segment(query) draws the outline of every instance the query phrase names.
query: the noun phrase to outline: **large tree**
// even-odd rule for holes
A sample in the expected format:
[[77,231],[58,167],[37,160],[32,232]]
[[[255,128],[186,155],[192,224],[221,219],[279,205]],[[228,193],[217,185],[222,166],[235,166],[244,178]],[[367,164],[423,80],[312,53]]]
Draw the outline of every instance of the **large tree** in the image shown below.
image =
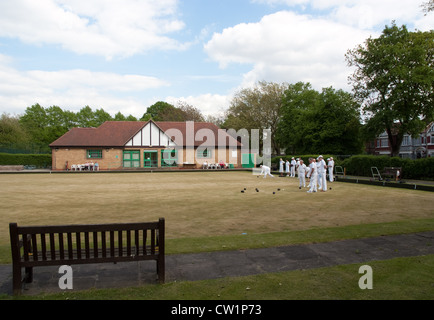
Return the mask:
[[290,85],[283,98],[282,117],[278,132],[278,138],[280,142],[286,149],[287,154],[327,153],[336,154],[359,154],[362,150],[362,144],[360,138],[360,132],[359,106],[356,102],[351,94],[340,90],[336,90],[331,87],[325,88],[321,92],[315,91],[309,83],[298,82]]
[[182,122],[187,121],[204,122],[204,117],[198,109],[191,105],[185,102],[178,102],[176,107],[168,102],[158,101],[153,105],[147,108],[147,110],[140,120],[143,121],[147,121],[151,119],[155,121],[177,121]]
[[390,27],[386,26],[380,37],[367,39],[365,43],[347,52],[346,59],[350,67],[354,67],[355,71],[350,77],[355,95],[362,103],[364,115],[366,119],[366,131],[375,136],[386,130],[388,137],[392,156],[398,156],[404,134],[417,135],[422,131],[428,122],[434,120],[434,31],[426,32],[409,32],[405,26],[399,27],[394,24]]
[[4,113],[0,117],[0,145],[9,147],[9,146],[26,144],[29,143],[30,137],[20,124],[18,116],[12,116],[8,114]]
[[282,103],[282,99],[287,86],[286,84],[277,84],[277,83],[261,81],[255,87],[243,89],[236,93],[226,114],[226,119],[223,125],[224,128],[237,130],[244,129],[250,130],[255,129],[271,129],[271,147],[276,154],[280,153],[280,146],[276,136],[277,129],[280,121]]

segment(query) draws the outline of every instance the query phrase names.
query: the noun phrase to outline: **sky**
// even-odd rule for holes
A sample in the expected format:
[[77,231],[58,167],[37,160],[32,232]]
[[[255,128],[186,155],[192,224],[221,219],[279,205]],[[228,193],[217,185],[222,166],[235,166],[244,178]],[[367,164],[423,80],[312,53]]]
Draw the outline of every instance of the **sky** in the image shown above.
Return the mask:
[[399,26],[406,25],[410,31],[426,31],[434,29],[434,13],[425,15],[421,7],[426,0],[174,0],[0,0],[0,114],[20,115],[25,113],[26,108],[38,103],[44,107],[56,106],[75,112],[86,106],[107,111],[113,116],[119,112],[141,118],[148,107],[161,100],[176,105],[180,102],[194,106],[205,115],[220,116],[228,109],[234,94],[261,81],[284,83],[309,82],[317,90],[327,87],[352,91],[347,79],[351,72],[345,60],[345,53],[371,37],[378,37],[386,25],[391,25],[393,20]]

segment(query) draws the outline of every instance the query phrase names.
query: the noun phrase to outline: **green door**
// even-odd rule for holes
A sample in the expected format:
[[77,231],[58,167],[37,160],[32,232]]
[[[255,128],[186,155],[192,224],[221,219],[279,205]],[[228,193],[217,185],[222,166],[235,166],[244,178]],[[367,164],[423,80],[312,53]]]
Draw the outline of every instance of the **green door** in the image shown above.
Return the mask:
[[158,151],[145,151],[144,154],[144,167],[147,168],[154,168],[158,167]]
[[254,168],[255,164],[254,162],[255,154],[242,154],[242,167],[245,168]]

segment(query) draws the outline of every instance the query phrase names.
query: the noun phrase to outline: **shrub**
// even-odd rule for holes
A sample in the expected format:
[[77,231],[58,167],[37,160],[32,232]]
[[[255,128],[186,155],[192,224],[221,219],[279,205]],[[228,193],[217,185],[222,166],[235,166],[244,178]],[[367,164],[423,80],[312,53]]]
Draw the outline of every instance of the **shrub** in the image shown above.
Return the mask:
[[52,161],[51,154],[16,154],[0,153],[0,165],[17,165],[34,166],[38,168],[46,168],[51,167]]
[[434,158],[426,158],[414,160],[408,159],[404,159],[397,157],[381,156],[362,155],[358,156],[353,156],[341,162],[341,166],[345,168],[348,175],[365,176],[371,176],[371,167],[377,167],[380,172],[381,173],[385,167],[402,167],[402,179],[409,179],[434,180]]

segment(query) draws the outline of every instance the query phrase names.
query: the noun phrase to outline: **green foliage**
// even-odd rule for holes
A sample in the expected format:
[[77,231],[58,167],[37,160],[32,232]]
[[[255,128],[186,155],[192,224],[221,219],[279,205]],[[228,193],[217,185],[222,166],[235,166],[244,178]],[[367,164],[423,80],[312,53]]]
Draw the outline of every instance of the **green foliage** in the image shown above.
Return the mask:
[[19,122],[19,118],[11,116],[6,114],[2,114],[0,118],[0,144],[18,144],[27,142],[29,138],[27,133],[22,127]]
[[51,167],[52,161],[51,154],[16,154],[0,153],[0,165],[16,165],[35,166],[38,168],[46,168]]
[[434,180],[434,158],[426,158],[414,160],[396,157],[363,155],[353,156],[342,161],[341,166],[346,168],[347,175],[366,176],[372,176],[371,167],[377,167],[380,172],[386,167],[402,167],[402,178],[407,179]]
[[253,88],[243,89],[236,93],[226,114],[226,119],[221,127],[228,129],[234,129],[237,131],[241,129],[245,129],[249,131],[253,129],[271,129],[271,147],[275,153],[280,153],[280,146],[276,134],[281,121],[282,98],[287,87],[287,84],[280,84],[264,81],[259,83]]
[[23,115],[19,117],[12,117],[4,113],[0,119],[0,149],[6,151],[14,153],[21,152],[50,152],[49,145],[51,143],[74,127],[97,127],[106,121],[137,121],[137,119],[130,114],[127,118],[119,112],[113,117],[108,113],[102,109],[93,110],[88,106],[82,108],[79,112],[75,113],[71,111],[64,110],[57,106],[53,106],[45,108],[38,104],[28,107]]
[[153,120],[156,121],[174,121],[178,122],[191,121],[202,122],[204,121],[204,117],[198,109],[184,102],[178,102],[177,107],[171,104],[162,101],[158,101],[153,105],[147,108],[147,110],[140,120],[143,121]]
[[434,120],[434,31],[424,32],[409,32],[405,26],[399,28],[394,24],[390,27],[386,26],[381,36],[375,39],[371,38],[367,39],[365,43],[348,52],[346,58],[349,66],[356,68],[350,79],[356,96],[364,107],[363,110],[368,119],[367,128],[371,136],[386,131],[388,136],[393,155],[398,155],[404,134],[408,133],[412,135],[419,134],[428,123]]
[[[385,167],[402,167],[402,178],[405,179],[430,180],[434,180],[434,158],[424,158],[415,160],[396,157],[367,155],[357,155],[342,159],[338,156],[331,154],[322,154],[325,160],[330,157],[334,157],[335,166],[341,166],[346,169],[346,173],[349,175],[370,177],[372,176],[371,167],[377,167],[380,172],[381,173]],[[319,154],[310,154],[305,155],[295,154],[293,155],[279,156],[271,158],[271,162],[274,166],[278,166],[280,158],[291,161],[292,157],[302,159],[307,166],[309,157],[311,157],[316,159]]]
[[359,154],[362,150],[362,142],[360,132],[361,125],[359,119],[359,106],[352,97],[352,95],[341,90],[336,90],[332,88],[324,88],[321,93],[314,90],[310,84],[300,82],[293,85],[290,85],[283,98],[282,115],[278,130],[278,138],[282,145],[289,153],[318,153],[351,154]]

